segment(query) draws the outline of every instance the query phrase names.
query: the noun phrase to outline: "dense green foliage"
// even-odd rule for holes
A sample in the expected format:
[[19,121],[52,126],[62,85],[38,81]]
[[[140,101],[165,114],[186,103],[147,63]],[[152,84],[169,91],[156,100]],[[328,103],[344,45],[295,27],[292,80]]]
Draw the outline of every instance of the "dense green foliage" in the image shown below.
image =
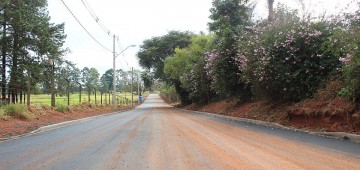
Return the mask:
[[[112,87],[112,70],[106,72],[100,81],[99,79],[100,75],[95,68],[86,68],[80,69],[74,64],[64,58],[69,50],[63,47],[66,37],[64,23],[59,24],[51,23],[49,14],[47,10],[47,0],[33,0],[29,1],[11,0],[7,0],[0,3],[0,33],[1,67],[0,71],[1,77],[1,87],[0,91],[1,97],[1,105],[8,103],[21,103],[25,102],[24,98],[26,92],[26,100],[28,105],[30,105],[30,94],[51,94],[51,105],[55,106],[57,96],[65,96],[71,93],[76,93],[81,91],[81,89],[87,88],[86,93],[94,93],[99,89],[102,93],[109,92]],[[117,70],[117,90],[125,90],[130,91],[131,80],[129,72],[125,72],[121,70]],[[133,85],[136,87],[139,75],[134,77]]]
[[[135,69],[134,74],[130,71],[120,70],[115,71],[116,80],[115,85],[116,90],[124,92],[136,91],[141,78],[146,88],[151,90],[153,84],[165,87],[165,92],[175,100],[180,99],[182,103],[204,103],[219,99],[238,98],[242,101],[257,99],[264,99],[274,101],[297,101],[312,97],[317,90],[333,77],[339,77],[342,87],[336,93],[340,96],[353,100],[360,101],[360,13],[358,9],[355,13],[341,14],[329,18],[311,19],[299,17],[297,11],[289,9],[281,5],[273,9],[274,0],[268,0],[269,8],[269,18],[254,22],[252,15],[252,7],[248,0],[213,0],[212,4],[209,27],[210,34],[206,36],[202,33],[198,35],[188,32],[170,31],[165,35],[152,38],[144,41],[137,55],[140,65],[147,70],[141,72]],[[65,96],[71,93],[78,93],[82,89],[87,88],[86,93],[91,94],[103,93],[109,94],[113,88],[113,70],[109,69],[102,75],[94,68],[86,68],[80,69],[63,57],[69,50],[63,47],[66,36],[64,32],[65,24],[52,24],[47,13],[47,0],[36,0],[32,1],[2,1],[0,5],[1,95],[2,103],[6,103],[7,99],[11,98],[11,103],[22,103],[25,90],[30,104],[30,93],[42,93],[51,94],[51,105],[55,106],[55,97],[60,96]],[[164,86],[159,81],[166,82]]]
[[206,66],[208,74],[211,79],[211,87],[220,98],[239,97],[243,98],[245,100],[249,96],[250,92],[245,83],[241,79],[241,71],[237,67],[235,60],[237,54],[236,47],[237,38],[245,26],[249,24],[250,20],[250,14],[249,16],[250,8],[246,4],[248,0],[213,0],[213,8],[210,9],[212,22],[209,25],[209,29],[215,34],[214,43],[216,47],[207,56],[207,62]]
[[289,10],[280,5],[275,12],[273,23],[265,25],[261,23],[248,28],[240,38],[239,43],[239,47],[237,60],[239,64],[239,69],[243,71],[243,79],[252,85],[253,93],[259,97],[274,100],[287,100],[296,101],[305,98],[310,97],[327,78],[339,65],[338,57],[327,52],[322,46],[330,36],[329,24],[325,22],[309,22],[301,21],[296,12]]
[[[265,20],[254,22],[250,18],[251,9],[247,1],[235,0],[214,0],[210,18],[213,20],[208,26],[212,34],[208,35],[193,35],[190,46],[183,48],[174,48],[175,53],[170,57],[166,58],[164,64],[164,74],[167,80],[166,93],[170,93],[175,90],[183,103],[193,102],[202,103],[220,99],[235,97],[244,100],[258,99],[274,101],[298,101],[312,97],[326,83],[334,80],[334,77],[340,77],[342,88],[338,91],[338,95],[354,100],[360,100],[360,40],[359,9],[356,13],[344,14],[320,19],[300,18],[296,10],[292,10],[282,5],[270,11],[271,15]],[[268,2],[272,4],[273,0]]]
[[[35,1],[8,1],[0,11],[1,29],[0,28],[1,40],[1,54],[2,60],[1,79],[1,84],[2,100],[5,100],[7,92],[11,94],[11,102],[14,103],[22,100],[22,92],[26,90],[28,95],[30,94],[31,87],[38,83],[42,83],[42,85],[49,88],[52,94],[54,94],[55,77],[59,67],[63,61],[62,55],[66,53],[67,50],[62,48],[66,36],[63,31],[64,29],[64,24],[56,24],[50,23],[50,18],[47,11],[47,0],[37,0]],[[9,77],[7,77],[7,71],[9,68]]]
[[164,69],[165,75],[174,80],[178,80],[181,84],[181,87],[187,91],[187,96],[183,96],[179,94],[183,102],[183,97],[187,97],[189,101],[203,103],[208,101],[212,95],[212,93],[209,85],[211,82],[206,73],[205,66],[205,52],[211,49],[212,37],[204,35],[200,35],[198,36],[194,36],[191,43],[188,48],[180,49],[175,49],[175,53],[173,57],[170,57],[165,60],[165,67]]
[[68,111],[69,111],[67,107],[65,105],[61,104],[60,104],[56,106],[56,111],[63,113],[67,112]]
[[139,65],[147,69],[154,69],[154,77],[159,79],[166,80],[166,78],[163,71],[164,67],[164,60],[168,57],[172,56],[175,52],[175,48],[183,48],[187,47],[190,43],[192,34],[189,32],[185,32],[171,31],[166,35],[152,38],[144,41],[140,48],[141,48],[137,55],[139,61]]
[[344,16],[336,18],[333,22],[335,27],[332,35],[329,40],[326,44],[326,48],[328,52],[337,56],[342,64],[342,68],[341,70],[344,81],[344,87],[339,91],[339,95],[354,100],[360,100],[360,35],[360,10],[358,10],[353,14],[345,14]]

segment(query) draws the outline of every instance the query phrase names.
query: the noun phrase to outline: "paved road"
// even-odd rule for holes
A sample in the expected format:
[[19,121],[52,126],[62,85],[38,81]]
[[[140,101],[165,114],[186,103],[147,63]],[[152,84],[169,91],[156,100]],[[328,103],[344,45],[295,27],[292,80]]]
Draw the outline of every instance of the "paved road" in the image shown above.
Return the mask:
[[247,123],[232,123],[228,121],[174,109],[170,107],[161,100],[158,95],[150,95],[144,104],[131,111],[106,116],[73,125],[18,139],[0,143],[0,169],[360,169],[360,144],[349,141],[344,141],[309,135],[304,133],[271,128]]

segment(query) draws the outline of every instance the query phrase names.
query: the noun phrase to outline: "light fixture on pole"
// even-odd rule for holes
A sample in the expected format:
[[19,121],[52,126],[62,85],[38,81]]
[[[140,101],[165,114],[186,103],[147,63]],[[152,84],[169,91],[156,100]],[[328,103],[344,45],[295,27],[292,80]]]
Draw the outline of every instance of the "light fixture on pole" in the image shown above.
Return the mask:
[[116,72],[115,61],[116,57],[123,53],[126,50],[130,47],[134,47],[137,45],[131,45],[127,46],[124,50],[117,54],[116,55],[115,48],[115,36],[114,34],[113,41],[113,107],[115,112],[116,108],[116,104],[117,106],[116,97]]

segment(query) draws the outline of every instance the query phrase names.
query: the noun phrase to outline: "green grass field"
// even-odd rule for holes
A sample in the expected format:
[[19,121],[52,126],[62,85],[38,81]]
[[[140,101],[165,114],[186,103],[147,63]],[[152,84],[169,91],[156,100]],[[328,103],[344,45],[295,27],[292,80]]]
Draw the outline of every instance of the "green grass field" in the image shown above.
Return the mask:
[[[40,95],[31,95],[31,105],[51,105],[51,96],[47,94],[44,94]],[[120,103],[124,105],[125,103],[125,95],[128,100],[128,104],[131,104],[131,93],[117,93],[117,97]],[[67,96],[56,96],[56,97],[55,101],[56,105],[67,105]],[[70,105],[74,105],[79,104],[79,95],[80,94],[76,93],[74,94],[70,94]],[[107,93],[107,95],[103,94],[102,103],[103,105],[108,104],[109,104],[109,94]],[[81,98],[81,103],[88,102],[88,94],[84,93],[82,93]],[[97,92],[96,98],[96,102],[97,104],[101,104],[101,94]],[[95,103],[95,95],[91,93],[90,97],[90,101],[91,103]],[[134,95],[133,97],[134,101],[138,101],[139,96],[138,95]],[[112,96],[110,96],[110,103],[112,103]],[[149,93],[145,92],[145,95]]]

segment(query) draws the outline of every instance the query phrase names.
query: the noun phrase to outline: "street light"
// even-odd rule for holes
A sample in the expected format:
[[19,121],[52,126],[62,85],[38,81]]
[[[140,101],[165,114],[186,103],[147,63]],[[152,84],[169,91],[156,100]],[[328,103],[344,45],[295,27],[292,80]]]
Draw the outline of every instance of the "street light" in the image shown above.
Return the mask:
[[123,53],[126,50],[131,47],[135,47],[137,45],[131,45],[127,46],[124,50],[117,54],[116,55],[115,48],[115,36],[114,34],[113,45],[113,102],[114,112],[116,109],[116,104],[117,106],[116,97],[116,80],[115,71],[116,73],[115,68],[116,70],[115,65],[115,61],[116,57]]

